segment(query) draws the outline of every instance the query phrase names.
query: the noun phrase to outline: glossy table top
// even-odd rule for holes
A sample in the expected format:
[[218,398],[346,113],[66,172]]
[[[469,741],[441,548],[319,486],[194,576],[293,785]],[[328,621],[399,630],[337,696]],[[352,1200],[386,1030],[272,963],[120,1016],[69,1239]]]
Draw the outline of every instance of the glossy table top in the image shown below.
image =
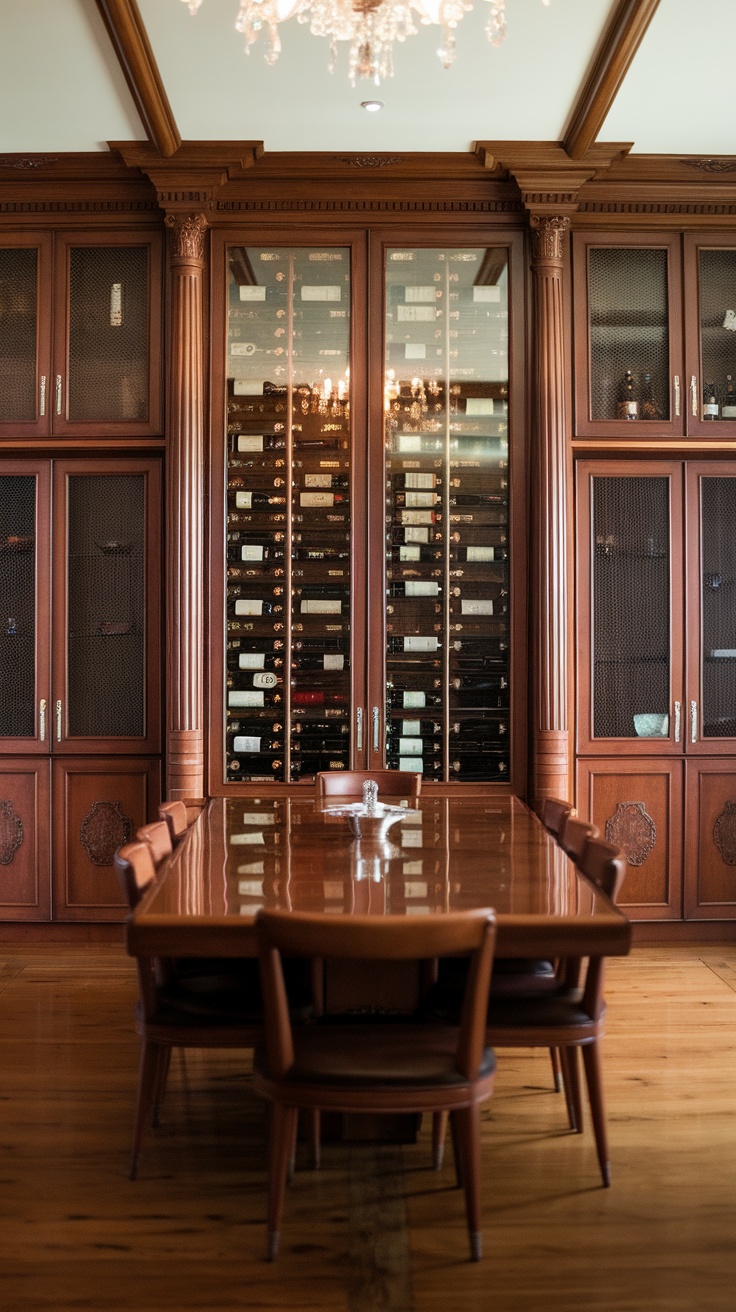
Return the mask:
[[354,835],[347,816],[333,813],[346,801],[332,798],[321,806],[310,794],[294,798],[212,799],[190,829],[131,918],[127,928],[128,950],[135,955],[241,955],[254,951],[253,921],[260,907],[338,914],[437,914],[484,906],[494,907],[498,920],[497,955],[626,954],[630,944],[630,923],[579,872],[533,814],[515,797],[420,798],[416,805],[408,804],[383,843]]

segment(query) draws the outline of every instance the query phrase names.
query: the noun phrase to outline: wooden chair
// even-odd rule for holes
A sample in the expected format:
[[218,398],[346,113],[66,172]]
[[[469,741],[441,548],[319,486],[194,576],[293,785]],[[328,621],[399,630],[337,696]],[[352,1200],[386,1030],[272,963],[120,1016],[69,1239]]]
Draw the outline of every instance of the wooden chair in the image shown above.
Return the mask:
[[136,840],[148,842],[150,846],[155,867],[172,853],[173,849],[171,832],[168,823],[164,820],[160,820],[141,826],[136,833]]
[[[135,1179],[145,1123],[150,1111],[156,1125],[173,1048],[253,1048],[262,1035],[262,1015],[259,989],[247,988],[247,981],[241,981],[241,987],[229,987],[209,978],[178,979],[176,970],[151,958],[137,957],[140,996],[135,1015],[136,1029],[141,1039],[141,1055],[130,1173],[130,1178]],[[115,855],[114,865],[129,908],[134,909],[155,876],[152,848],[149,842],[138,841],[123,845]]]
[[[484,1047],[485,1017],[495,941],[495,917],[490,909],[427,918],[311,915],[261,911],[256,920],[265,1015],[265,1045],[258,1047],[254,1060],[254,1091],[272,1102],[269,1178],[269,1258],[277,1256],[285,1186],[298,1108],[315,1108],[337,1112],[414,1113],[445,1111],[452,1116],[464,1189],[472,1260],[481,1257],[480,1204],[480,1105],[493,1091],[495,1056]],[[293,1027],[288,1013],[282,966],[283,954],[346,961],[423,961],[461,953],[471,958],[458,1025],[428,1024],[411,1018],[393,1023],[367,1020],[363,1023],[328,1022]]]
[[363,784],[366,780],[374,780],[378,785],[379,799],[388,797],[417,799],[420,795],[422,779],[421,773],[406,772],[391,770],[377,770],[375,771],[343,771],[321,772],[316,775],[317,796],[320,800],[329,797],[361,797]]
[[159,819],[165,820],[169,827],[173,846],[177,844],[183,837],[188,827],[188,818],[185,804],[179,800],[160,803],[158,810]]
[[580,866],[587,842],[591,839],[600,837],[598,829],[590,823],[582,820],[576,816],[568,814],[562,825],[559,837],[560,844],[575,863]]
[[562,830],[567,819],[575,811],[571,802],[557,798],[546,798],[543,804],[541,814],[542,823],[553,836],[559,840]]

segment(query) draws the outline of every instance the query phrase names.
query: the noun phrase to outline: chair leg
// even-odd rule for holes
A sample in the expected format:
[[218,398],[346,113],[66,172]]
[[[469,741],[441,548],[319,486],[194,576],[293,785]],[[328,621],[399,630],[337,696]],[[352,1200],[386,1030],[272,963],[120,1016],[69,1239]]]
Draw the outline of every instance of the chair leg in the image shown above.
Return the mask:
[[583,1060],[596,1144],[597,1154],[604,1186],[609,1187],[611,1182],[610,1163],[608,1151],[601,1062],[598,1041],[582,1047]]
[[456,1186],[462,1189],[464,1180],[462,1153],[462,1148],[457,1125],[456,1112],[450,1113],[450,1128],[453,1147],[453,1153],[455,1165],[456,1181]]
[[570,1128],[577,1133],[582,1133],[584,1128],[577,1047],[573,1045],[559,1049],[563,1076],[563,1081]]
[[268,1207],[268,1260],[274,1260],[278,1254],[280,1242],[280,1225],[285,1192],[287,1172],[292,1154],[298,1113],[296,1109],[273,1103],[270,1132],[269,1190]]
[[295,1169],[298,1134],[298,1112],[294,1120],[291,1147],[287,1170],[287,1182],[291,1185],[295,1173]]
[[321,1164],[321,1117],[319,1108],[314,1108],[309,1113],[309,1133],[313,1165],[315,1169],[319,1169]]
[[447,1109],[434,1112],[432,1123],[432,1155],[433,1165],[436,1170],[441,1170],[443,1164],[445,1144],[449,1115]]
[[170,1045],[161,1046],[159,1050],[159,1057],[154,1090],[151,1122],[154,1129],[160,1124],[160,1109],[164,1094],[169,1070],[172,1050]]
[[478,1261],[482,1255],[482,1236],[480,1222],[480,1105],[476,1104],[468,1108],[464,1108],[454,1113],[457,1124],[458,1135],[460,1139],[467,1221],[472,1261]]
[[160,1045],[143,1039],[141,1046],[137,1099],[130,1170],[130,1180],[136,1179],[138,1162],[144,1130],[153,1098],[160,1060]]
[[559,1050],[553,1047],[549,1049],[550,1055],[554,1085],[556,1092],[562,1091],[563,1087],[563,1081],[561,1067]]

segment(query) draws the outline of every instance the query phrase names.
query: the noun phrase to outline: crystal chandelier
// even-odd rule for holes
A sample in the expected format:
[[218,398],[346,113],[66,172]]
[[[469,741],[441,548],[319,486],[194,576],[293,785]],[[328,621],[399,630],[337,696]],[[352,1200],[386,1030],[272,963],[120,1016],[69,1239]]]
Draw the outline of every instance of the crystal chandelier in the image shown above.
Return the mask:
[[[235,28],[245,36],[245,46],[247,54],[263,30],[268,32],[268,49],[264,57],[269,64],[275,63],[281,50],[278,25],[295,16],[299,23],[309,23],[311,34],[326,37],[330,44],[329,71],[334,71],[337,59],[338,42],[349,42],[349,77],[354,86],[356,78],[370,78],[378,85],[381,80],[393,75],[393,43],[418,33],[418,24],[439,26],[442,30],[442,41],[437,53],[446,69],[453,63],[456,54],[454,30],[464,15],[474,7],[468,0],[241,0]],[[485,31],[490,44],[499,46],[506,35],[505,9],[507,0],[487,0],[489,11]],[[203,0],[183,0],[193,16],[198,10]],[[542,0],[548,6],[551,0]]]

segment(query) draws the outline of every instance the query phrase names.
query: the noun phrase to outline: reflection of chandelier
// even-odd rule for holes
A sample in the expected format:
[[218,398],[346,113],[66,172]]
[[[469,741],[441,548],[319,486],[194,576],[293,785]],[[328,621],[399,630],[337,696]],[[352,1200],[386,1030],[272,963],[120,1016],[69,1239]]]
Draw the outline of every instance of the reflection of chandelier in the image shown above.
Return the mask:
[[[437,53],[446,69],[455,59],[455,29],[465,13],[474,8],[470,0],[241,0],[235,28],[244,35],[247,53],[265,28],[268,33],[267,62],[273,65],[282,49],[277,25],[294,16],[300,23],[308,23],[312,34],[327,37],[330,42],[330,72],[335,69],[338,41],[350,41],[349,74],[354,86],[356,77],[371,78],[378,84],[381,79],[393,75],[393,44],[417,33],[417,24],[441,26],[442,42]],[[489,12],[485,30],[491,45],[500,46],[506,33],[505,12],[506,0],[488,0]],[[183,0],[193,15],[197,12],[203,0]],[[547,6],[551,0],[541,0]]]

